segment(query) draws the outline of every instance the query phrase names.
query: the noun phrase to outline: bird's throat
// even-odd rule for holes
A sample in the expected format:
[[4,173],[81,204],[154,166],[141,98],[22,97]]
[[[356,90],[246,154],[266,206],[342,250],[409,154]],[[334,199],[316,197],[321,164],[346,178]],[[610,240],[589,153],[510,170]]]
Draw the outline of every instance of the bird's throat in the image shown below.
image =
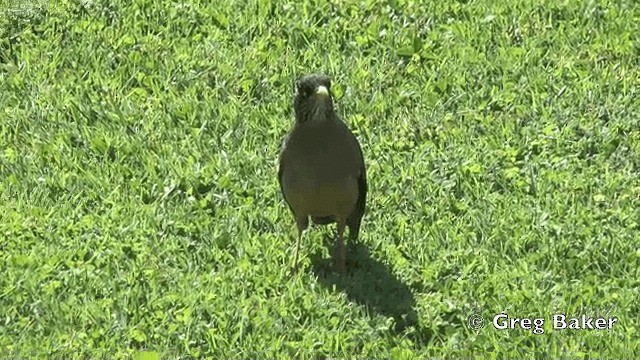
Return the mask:
[[323,123],[331,119],[333,114],[333,107],[330,99],[322,99],[313,105],[315,105],[311,110],[308,115],[308,122],[313,123]]

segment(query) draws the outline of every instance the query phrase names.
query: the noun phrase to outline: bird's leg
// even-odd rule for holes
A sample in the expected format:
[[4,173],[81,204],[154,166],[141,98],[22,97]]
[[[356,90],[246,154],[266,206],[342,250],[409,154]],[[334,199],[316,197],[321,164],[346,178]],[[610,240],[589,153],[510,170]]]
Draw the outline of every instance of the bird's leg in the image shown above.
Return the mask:
[[300,248],[301,239],[303,235],[304,231],[308,226],[308,217],[301,217],[296,219],[298,234],[297,238],[295,251],[294,256],[294,263],[292,269],[292,275],[296,273],[298,269],[298,260]]
[[301,240],[303,232],[299,230],[297,238],[295,251],[294,256],[294,261],[293,266],[291,271],[292,275],[297,273],[298,267],[298,257],[300,245]]
[[336,251],[334,255],[334,265],[338,273],[344,274],[346,270],[346,251],[343,236],[345,228],[345,224],[344,221],[337,221],[337,246]]

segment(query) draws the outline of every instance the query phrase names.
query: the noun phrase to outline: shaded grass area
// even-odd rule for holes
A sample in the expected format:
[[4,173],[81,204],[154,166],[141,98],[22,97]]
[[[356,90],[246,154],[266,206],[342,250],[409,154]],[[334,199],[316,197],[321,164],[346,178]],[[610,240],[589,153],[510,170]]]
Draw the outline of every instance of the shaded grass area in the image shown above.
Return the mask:
[[[18,2],[5,3],[0,15],[0,307],[0,353],[15,356],[124,358],[145,349],[167,357],[256,358],[349,358],[484,357],[490,353],[509,358],[553,358],[634,357],[638,355],[640,230],[639,5],[632,1],[461,1],[313,2],[221,1],[212,4],[137,0],[65,2],[16,11]],[[296,227],[279,193],[275,169],[280,143],[293,120],[290,106],[293,79],[315,70],[331,74],[338,110],[362,142],[370,180],[370,196],[359,243],[349,245],[349,273],[342,278],[332,272],[330,230],[315,227],[306,237],[299,275],[289,276]],[[615,316],[620,320],[611,331],[553,331],[550,315],[558,313]],[[502,311],[514,317],[546,317],[545,334],[533,335],[530,330],[495,330],[489,320]],[[486,318],[483,330],[470,330],[467,318],[476,313]]]

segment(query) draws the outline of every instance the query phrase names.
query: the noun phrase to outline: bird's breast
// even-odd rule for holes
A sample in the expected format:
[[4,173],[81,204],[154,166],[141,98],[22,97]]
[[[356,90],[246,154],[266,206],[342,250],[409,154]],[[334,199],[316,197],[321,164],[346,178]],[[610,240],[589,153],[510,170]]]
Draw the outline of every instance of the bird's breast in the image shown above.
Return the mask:
[[356,141],[348,130],[338,123],[327,123],[322,125],[297,128],[291,135],[285,147],[282,160],[283,166],[282,180],[284,185],[283,190],[288,201],[297,214],[307,214],[313,216],[336,216],[344,218],[352,212],[359,195],[358,180],[362,166],[362,159]]
[[342,177],[324,175],[320,176],[311,176],[303,171],[292,171],[285,175],[284,180],[287,184],[284,191],[286,197],[297,212],[305,213],[314,216],[323,216],[336,215],[347,216],[352,210],[356,203],[358,194],[357,179],[348,176]]

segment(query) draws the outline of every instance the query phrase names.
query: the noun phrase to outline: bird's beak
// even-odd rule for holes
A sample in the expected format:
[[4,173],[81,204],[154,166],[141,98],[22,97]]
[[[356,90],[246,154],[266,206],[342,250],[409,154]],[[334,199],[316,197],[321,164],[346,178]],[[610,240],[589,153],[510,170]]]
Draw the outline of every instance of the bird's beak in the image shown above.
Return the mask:
[[316,95],[323,96],[329,97],[329,92],[327,88],[324,86],[321,85],[317,87],[316,91]]
[[320,85],[315,88],[315,93],[312,100],[313,113],[312,117],[322,119],[326,118],[327,113],[333,111],[332,100],[327,86]]

